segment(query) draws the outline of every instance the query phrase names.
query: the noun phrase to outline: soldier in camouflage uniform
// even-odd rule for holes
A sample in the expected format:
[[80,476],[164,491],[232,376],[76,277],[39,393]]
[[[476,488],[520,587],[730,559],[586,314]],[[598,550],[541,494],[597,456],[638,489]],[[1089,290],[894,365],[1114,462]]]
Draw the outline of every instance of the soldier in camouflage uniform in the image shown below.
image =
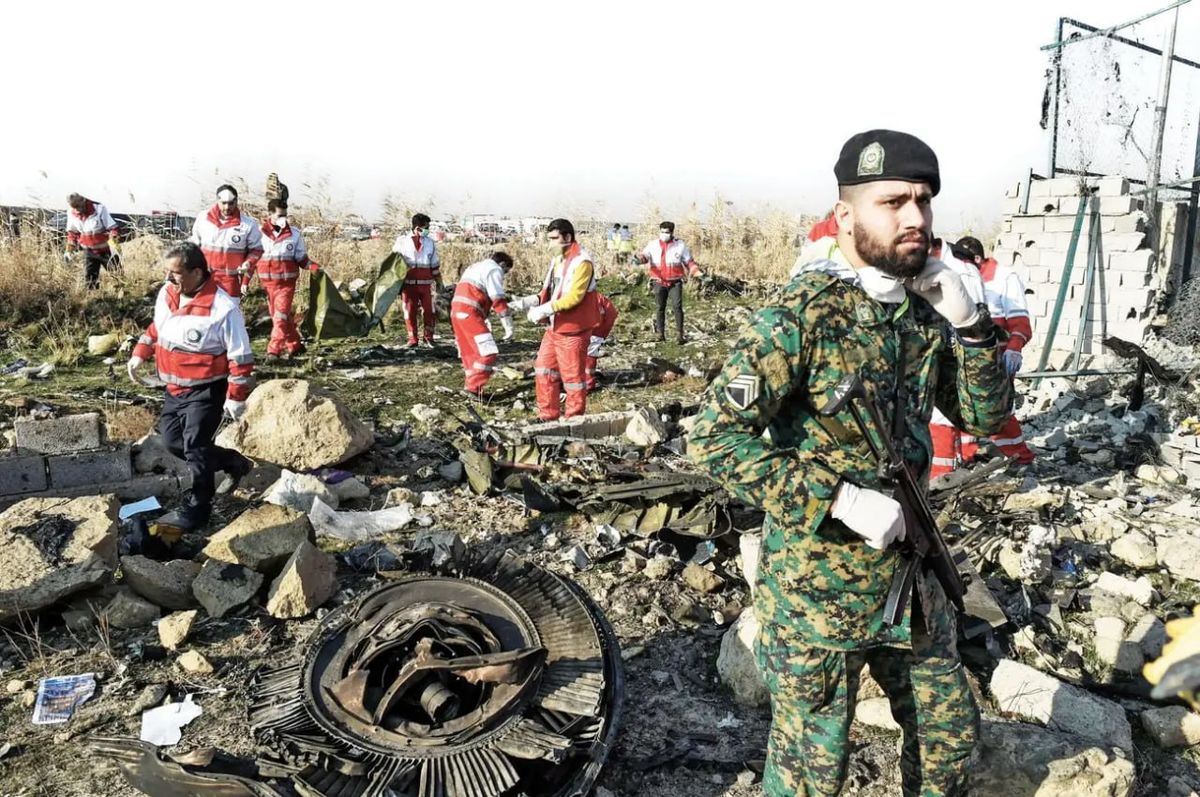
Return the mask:
[[859,374],[889,423],[904,414],[898,447],[915,472],[924,476],[932,454],[927,422],[935,405],[961,428],[982,436],[999,430],[1008,416],[1011,392],[991,319],[971,301],[958,276],[928,255],[932,221],[931,200],[941,187],[936,156],[923,142],[907,134],[876,129],[849,139],[838,162],[837,245],[830,258],[810,264],[788,284],[779,302],[757,311],[712,387],[712,395],[688,442],[694,459],[740,499],[766,511],[755,607],[761,626],[757,657],[772,696],[773,717],[764,782],[766,795],[838,795],[845,779],[849,748],[848,737],[861,670],[865,664],[887,694],[894,717],[903,727],[901,770],[905,796],[965,795],[967,764],[978,735],[979,715],[957,652],[955,613],[937,580],[928,572],[919,573],[903,622],[886,626],[882,612],[899,556],[891,542],[904,540],[904,513],[880,483],[868,446],[848,412],[826,419],[816,412],[845,374]]

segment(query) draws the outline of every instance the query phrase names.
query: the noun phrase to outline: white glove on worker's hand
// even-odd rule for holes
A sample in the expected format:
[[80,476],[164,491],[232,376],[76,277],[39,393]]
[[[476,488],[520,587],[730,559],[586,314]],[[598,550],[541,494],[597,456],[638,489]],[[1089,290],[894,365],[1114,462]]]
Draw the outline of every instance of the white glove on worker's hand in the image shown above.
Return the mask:
[[932,305],[934,309],[956,328],[968,327],[979,320],[979,312],[960,276],[943,263],[935,260],[930,262],[923,271],[910,281],[909,287]]
[[536,306],[529,310],[527,314],[528,320],[532,323],[537,324],[549,318],[554,312],[551,303],[547,302]]
[[851,482],[842,482],[836,493],[830,514],[864,539],[870,547],[880,550],[886,549],[892,542],[904,540],[906,531],[903,509],[899,503],[892,498],[878,491],[861,488]]
[[527,311],[537,305],[539,300],[539,296],[536,294],[519,298],[509,304],[510,309],[515,313]]
[[144,363],[144,361],[141,357],[133,356],[127,361],[127,372],[131,380],[136,384],[141,384],[137,374],[138,371]]
[[1006,370],[1010,376],[1015,374],[1020,370],[1023,359],[1022,355],[1019,351],[1009,350],[1005,350],[1003,353]]
[[226,399],[224,406],[225,412],[235,421],[241,418],[246,410],[246,402],[230,399]]
[[501,316],[500,321],[504,331],[503,340],[506,341],[510,340],[514,334],[514,322],[510,316]]
[[606,338],[591,335],[587,352],[587,356],[598,358],[604,356],[604,353],[602,347],[606,340]]
[[237,273],[244,278],[250,273],[250,265],[248,261],[241,264],[237,269]]

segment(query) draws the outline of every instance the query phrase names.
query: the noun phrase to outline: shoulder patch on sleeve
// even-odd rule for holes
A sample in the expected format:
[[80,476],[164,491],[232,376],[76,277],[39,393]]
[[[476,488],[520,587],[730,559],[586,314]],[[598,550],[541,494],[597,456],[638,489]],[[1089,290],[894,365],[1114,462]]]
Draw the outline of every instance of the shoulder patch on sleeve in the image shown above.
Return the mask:
[[746,410],[757,400],[761,391],[761,378],[751,374],[740,374],[728,382],[725,388],[726,398],[739,410]]

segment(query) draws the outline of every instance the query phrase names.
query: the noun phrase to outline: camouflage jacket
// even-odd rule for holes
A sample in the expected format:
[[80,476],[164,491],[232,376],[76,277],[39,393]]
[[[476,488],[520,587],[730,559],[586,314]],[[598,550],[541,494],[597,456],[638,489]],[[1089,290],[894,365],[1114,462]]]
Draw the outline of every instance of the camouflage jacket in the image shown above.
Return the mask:
[[893,629],[883,625],[883,607],[898,558],[894,550],[877,551],[828,514],[836,488],[842,478],[868,488],[879,486],[875,463],[864,438],[848,412],[826,419],[816,412],[847,373],[860,375],[886,421],[893,421],[898,354],[904,346],[907,436],[900,442],[903,455],[923,481],[932,452],[928,423],[935,405],[960,428],[979,436],[998,432],[1010,412],[1011,388],[996,345],[965,346],[927,302],[911,292],[900,304],[881,304],[860,288],[848,264],[814,263],[789,283],[778,304],[757,311],[710,389],[712,394],[688,440],[692,458],[738,498],[767,512],[755,600],[764,634],[779,642],[838,649],[856,649],[879,644],[906,644],[911,641],[908,620]]

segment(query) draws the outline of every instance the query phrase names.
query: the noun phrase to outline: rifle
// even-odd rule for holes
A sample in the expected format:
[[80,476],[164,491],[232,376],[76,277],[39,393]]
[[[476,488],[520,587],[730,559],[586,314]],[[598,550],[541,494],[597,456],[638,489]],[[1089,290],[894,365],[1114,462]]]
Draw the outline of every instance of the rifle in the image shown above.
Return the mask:
[[[926,498],[909,468],[897,451],[897,442],[888,435],[878,407],[868,394],[860,376],[852,375],[844,378],[833,391],[833,398],[817,411],[823,416],[832,417],[848,409],[866,441],[876,462],[880,482],[886,488],[890,487],[892,496],[903,507],[906,530],[905,539],[900,545],[900,563],[894,575],[885,605],[884,623],[894,626],[902,622],[918,568],[924,563],[930,568],[950,600],[959,611],[964,611],[964,584]],[[877,445],[868,427],[868,419],[877,431],[881,445]],[[902,413],[904,408],[898,403],[895,412]]]

